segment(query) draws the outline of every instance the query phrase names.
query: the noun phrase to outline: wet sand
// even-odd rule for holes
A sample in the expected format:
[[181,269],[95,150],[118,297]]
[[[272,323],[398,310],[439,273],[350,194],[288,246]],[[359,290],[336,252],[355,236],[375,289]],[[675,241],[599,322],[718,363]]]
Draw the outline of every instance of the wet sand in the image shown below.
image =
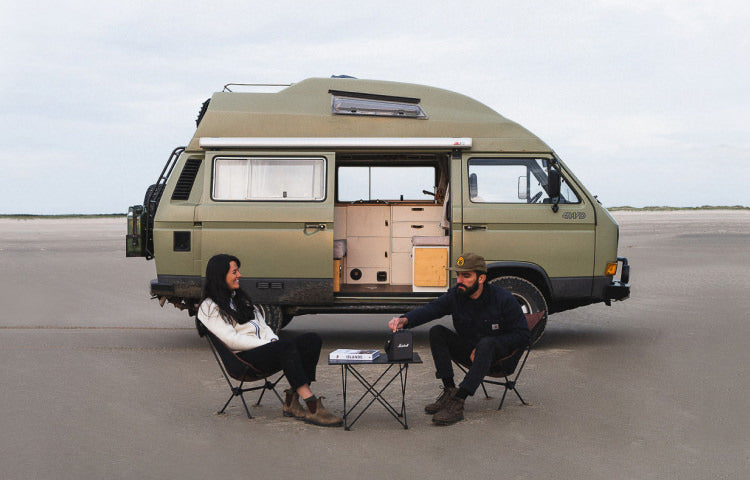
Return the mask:
[[[625,302],[590,306],[552,316],[545,335],[531,355],[518,387],[531,406],[523,406],[510,396],[501,411],[496,411],[500,389],[491,389],[491,401],[477,395],[466,402],[466,420],[450,427],[435,427],[420,409],[438,394],[426,338],[427,326],[416,329],[417,349],[426,363],[410,368],[407,395],[408,430],[404,430],[377,404],[349,431],[319,428],[281,417],[278,402],[271,397],[250,411],[256,418],[247,420],[239,403],[233,403],[225,416],[214,415],[229,393],[204,340],[198,338],[187,314],[149,299],[148,281],[155,276],[154,262],[124,258],[125,219],[26,220],[0,219],[0,257],[2,313],[0,320],[0,461],[5,479],[50,478],[286,478],[299,477],[331,479],[489,477],[645,479],[668,478],[747,478],[750,474],[750,378],[744,371],[750,360],[746,345],[749,334],[750,211],[678,211],[674,212],[615,212],[620,226],[620,253],[632,263],[632,297]],[[285,332],[290,335],[314,329],[324,337],[324,355],[338,347],[382,347],[388,315],[319,315],[296,318]],[[330,409],[342,409],[340,370],[321,361],[315,388]]]

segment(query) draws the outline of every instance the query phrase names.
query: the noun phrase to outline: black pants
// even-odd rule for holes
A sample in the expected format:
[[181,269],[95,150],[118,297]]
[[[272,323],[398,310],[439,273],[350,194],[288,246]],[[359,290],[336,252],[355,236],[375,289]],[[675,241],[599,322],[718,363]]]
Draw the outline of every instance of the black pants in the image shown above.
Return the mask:
[[292,339],[280,339],[255,348],[251,350],[239,352],[238,356],[251,364],[256,368],[263,371],[274,372],[282,369],[292,389],[295,390],[305,384],[309,384],[316,380],[316,368],[319,358],[322,345],[322,338],[317,334],[312,332],[303,334]]
[[[514,334],[502,335],[490,337],[483,337],[475,347],[453,331],[441,325],[436,325],[430,329],[429,334],[431,351],[436,370],[436,378],[441,379],[454,377],[452,362],[453,358],[459,363],[470,366],[464,379],[459,386],[473,395],[489,371],[494,361],[510,354],[517,348],[523,345],[523,339]],[[471,352],[476,348],[474,362],[470,360]]]

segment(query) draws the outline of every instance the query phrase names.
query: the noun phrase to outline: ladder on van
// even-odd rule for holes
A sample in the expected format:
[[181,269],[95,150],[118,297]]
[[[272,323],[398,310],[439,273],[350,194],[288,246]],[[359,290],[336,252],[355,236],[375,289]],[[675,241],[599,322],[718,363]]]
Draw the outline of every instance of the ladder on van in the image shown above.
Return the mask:
[[144,226],[145,248],[145,258],[148,260],[154,258],[153,235],[153,225],[156,211],[167,181],[179,158],[186,148],[185,146],[181,146],[174,149],[170,155],[155,184],[151,185],[147,191],[144,200],[144,207],[146,211],[146,221]]

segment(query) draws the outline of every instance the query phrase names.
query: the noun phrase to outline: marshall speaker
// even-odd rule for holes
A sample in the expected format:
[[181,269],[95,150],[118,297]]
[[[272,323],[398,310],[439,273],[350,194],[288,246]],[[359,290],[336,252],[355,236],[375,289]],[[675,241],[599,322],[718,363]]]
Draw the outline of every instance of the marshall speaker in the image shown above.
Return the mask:
[[386,341],[384,349],[389,360],[392,361],[411,360],[413,357],[413,336],[411,331],[400,330],[391,333]]

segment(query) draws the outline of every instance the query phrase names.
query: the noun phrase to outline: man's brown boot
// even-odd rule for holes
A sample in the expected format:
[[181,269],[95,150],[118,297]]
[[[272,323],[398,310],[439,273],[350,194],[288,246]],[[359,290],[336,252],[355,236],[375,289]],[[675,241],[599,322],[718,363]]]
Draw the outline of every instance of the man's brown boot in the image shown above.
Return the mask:
[[464,402],[465,400],[452,395],[448,400],[443,408],[434,415],[432,421],[438,425],[450,425],[464,419],[463,411],[464,409]]
[[436,401],[425,406],[424,409],[427,414],[434,414],[441,410],[445,405],[450,397],[452,397],[459,389],[455,387],[451,388],[447,387],[441,387],[444,389],[440,395],[436,400]]
[[322,404],[322,397],[318,397],[315,402],[315,414],[307,410],[304,420],[305,422],[320,426],[331,427],[338,427],[343,425],[343,420],[327,411]]
[[297,419],[302,419],[306,416],[306,412],[299,400],[299,396],[297,392],[291,389],[285,390],[286,398],[283,407],[283,415],[286,417],[293,417]]

